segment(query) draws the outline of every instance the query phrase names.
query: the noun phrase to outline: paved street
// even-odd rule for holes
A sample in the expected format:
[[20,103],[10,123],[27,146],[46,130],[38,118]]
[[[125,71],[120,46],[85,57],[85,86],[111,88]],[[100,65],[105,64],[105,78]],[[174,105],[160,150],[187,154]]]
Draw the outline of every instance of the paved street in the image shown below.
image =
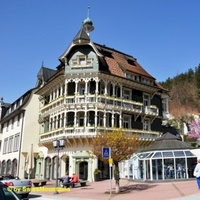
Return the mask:
[[64,199],[71,200],[114,200],[128,199],[157,200],[200,200],[200,192],[197,188],[196,181],[195,179],[192,180],[183,181],[159,182],[154,182],[150,183],[144,182],[136,182],[124,180],[120,180],[120,185],[123,192],[122,194],[114,194],[115,186],[115,182],[116,181],[112,180],[112,188],[113,194],[110,195],[110,189],[111,187],[110,180],[99,181],[99,182],[88,183],[87,186],[81,187],[71,188],[70,191],[62,191],[58,194],[54,194],[54,190],[55,182],[53,181],[48,182],[43,191],[31,193],[29,196],[29,199],[40,200],[48,200],[53,199],[60,200]]

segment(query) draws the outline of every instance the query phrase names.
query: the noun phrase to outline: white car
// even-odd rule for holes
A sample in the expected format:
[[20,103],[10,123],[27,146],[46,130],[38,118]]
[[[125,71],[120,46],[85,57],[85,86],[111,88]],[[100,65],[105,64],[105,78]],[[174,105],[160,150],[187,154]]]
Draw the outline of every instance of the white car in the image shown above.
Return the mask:
[[0,199],[3,200],[24,200],[26,199],[21,199],[16,193],[9,189],[9,187],[4,184],[0,182]]
[[18,177],[14,177],[11,175],[1,175],[0,178],[0,182],[1,182],[7,186],[13,191],[24,198],[28,196],[31,191],[32,186],[32,182],[30,180],[26,179],[21,179]]

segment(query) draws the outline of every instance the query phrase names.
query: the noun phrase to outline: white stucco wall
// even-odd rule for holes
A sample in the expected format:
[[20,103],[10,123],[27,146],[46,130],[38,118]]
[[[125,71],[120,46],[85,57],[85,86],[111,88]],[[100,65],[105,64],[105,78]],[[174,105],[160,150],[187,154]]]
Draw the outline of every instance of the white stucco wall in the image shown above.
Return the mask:
[[[34,153],[35,157],[38,154],[39,150],[38,144],[39,142],[39,127],[38,120],[39,106],[39,102],[38,95],[34,95],[34,91],[33,89],[30,98],[29,96],[28,102],[26,102],[23,106],[20,111],[20,117],[21,116],[19,124],[16,120],[19,114],[19,112],[15,111],[12,112],[16,115],[13,115],[11,119],[9,119],[5,125],[2,132],[2,145],[0,153],[0,159],[1,161],[5,160],[6,162],[11,159],[11,163],[14,159],[16,159],[18,163],[17,168],[17,174],[20,178],[24,178],[24,174],[25,160],[27,153],[32,143],[33,145],[33,150],[35,154]],[[10,152],[4,153],[3,152],[4,145],[3,145],[5,138],[7,138],[12,137],[13,135],[13,141],[12,145],[8,145],[9,147],[12,146],[12,150]],[[15,142],[15,138],[16,134],[20,135],[18,143],[18,150],[13,150],[13,147]],[[15,118],[15,120],[12,126],[10,121],[14,120]]]

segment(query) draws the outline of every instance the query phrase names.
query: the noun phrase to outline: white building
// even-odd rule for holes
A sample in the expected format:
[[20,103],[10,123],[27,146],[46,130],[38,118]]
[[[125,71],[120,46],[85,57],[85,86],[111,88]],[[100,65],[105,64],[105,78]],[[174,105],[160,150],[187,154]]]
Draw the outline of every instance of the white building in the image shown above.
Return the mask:
[[[39,153],[38,141],[38,137],[39,125],[37,120],[38,118],[39,106],[39,102],[38,95],[34,94],[37,89],[31,89],[11,104],[9,106],[6,113],[2,116],[1,123],[1,138],[2,142],[0,154],[1,174],[12,174],[21,177],[27,177],[24,167],[25,167],[25,160],[31,144],[33,144],[33,149],[35,156]],[[32,174],[34,177],[34,171]]]

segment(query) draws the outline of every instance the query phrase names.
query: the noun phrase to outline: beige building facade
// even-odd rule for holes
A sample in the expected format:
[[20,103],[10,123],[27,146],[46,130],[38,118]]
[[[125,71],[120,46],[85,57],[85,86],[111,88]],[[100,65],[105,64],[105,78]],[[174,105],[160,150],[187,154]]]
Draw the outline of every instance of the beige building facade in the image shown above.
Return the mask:
[[36,158],[39,151],[38,142],[38,134],[39,126],[37,121],[39,109],[39,102],[38,95],[34,94],[37,89],[31,89],[19,98],[8,107],[6,113],[1,120],[1,144],[2,142],[0,154],[1,174],[11,174],[15,176],[24,177],[28,177],[25,171],[25,167],[26,157],[32,143],[33,146],[33,153]]

